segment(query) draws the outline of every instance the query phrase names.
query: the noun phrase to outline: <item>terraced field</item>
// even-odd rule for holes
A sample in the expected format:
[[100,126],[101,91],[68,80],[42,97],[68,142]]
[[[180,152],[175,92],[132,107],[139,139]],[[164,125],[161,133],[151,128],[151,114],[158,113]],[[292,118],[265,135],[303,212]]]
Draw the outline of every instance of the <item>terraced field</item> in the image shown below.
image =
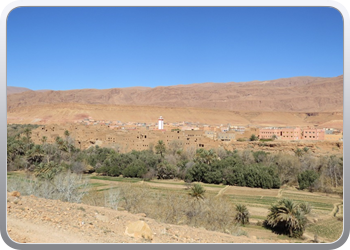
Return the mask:
[[[250,225],[245,226],[244,230],[252,234],[264,235],[265,238],[276,237],[272,232],[255,224],[265,220],[268,213],[268,209],[270,205],[283,198],[288,198],[298,202],[307,202],[313,207],[312,212],[309,216],[310,223],[306,230],[304,235],[312,240],[316,234],[320,242],[331,242],[335,241],[341,236],[343,228],[342,215],[343,210],[342,199],[339,195],[319,193],[312,193],[291,188],[279,189],[268,189],[228,186],[209,184],[201,184],[205,187],[207,196],[222,195],[229,197],[233,204],[241,203],[246,205],[250,213]],[[91,178],[92,183],[97,180],[106,182],[106,186],[103,187],[103,191],[109,188],[118,188],[114,183],[131,182],[137,184],[147,184],[153,192],[162,193],[169,191],[184,194],[188,192],[186,185],[183,181],[165,180],[155,180],[142,182],[142,179],[134,179],[96,176]],[[338,211],[335,218],[333,215],[338,204]],[[277,236],[281,239],[285,236]]]
[[[248,235],[256,235],[258,239],[278,239],[282,240],[287,236],[276,235],[259,224],[264,221],[269,211],[269,207],[274,203],[283,198],[288,198],[298,202],[308,202],[312,207],[312,212],[308,216],[309,224],[304,234],[307,240],[312,240],[316,236],[320,242],[334,242],[341,236],[343,229],[343,200],[339,195],[320,193],[311,193],[307,191],[301,191],[290,187],[282,189],[266,189],[230,186],[207,184],[201,184],[206,188],[205,197],[220,196],[224,196],[229,198],[233,205],[238,203],[246,205],[250,214],[250,224],[245,226],[244,229]],[[120,185],[133,185],[142,186],[150,195],[166,197],[170,194],[188,194],[188,186],[184,181],[170,180],[157,180],[145,181],[135,178],[110,177],[89,175],[90,182],[88,186],[90,193],[83,201],[91,205],[95,205],[100,206],[109,190],[115,191],[118,190]],[[16,173],[8,173],[8,178],[18,175],[25,177],[24,174]]]

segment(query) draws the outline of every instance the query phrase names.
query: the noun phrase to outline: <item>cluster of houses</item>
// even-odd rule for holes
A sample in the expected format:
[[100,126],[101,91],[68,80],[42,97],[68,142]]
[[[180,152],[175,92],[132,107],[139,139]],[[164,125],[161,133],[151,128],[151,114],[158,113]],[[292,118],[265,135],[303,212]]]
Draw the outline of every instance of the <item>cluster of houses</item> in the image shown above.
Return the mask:
[[300,127],[268,127],[264,128],[259,128],[259,139],[268,139],[291,140],[322,140],[341,141],[343,137],[342,131],[332,128],[309,128],[311,127],[301,129]]
[[[192,130],[197,130],[217,132],[223,132],[221,133],[229,132],[233,132],[244,133],[246,129],[244,126],[231,126],[230,124],[226,125],[221,124],[219,125],[211,125],[202,123],[198,123],[183,121],[181,122],[170,122],[168,123],[164,122],[164,128],[162,129],[170,130],[174,129],[178,129],[182,131]],[[115,130],[121,129],[122,130],[135,130],[140,129],[155,130],[159,130],[159,123],[131,122],[114,121],[104,120],[94,120],[91,116],[82,120],[77,121],[74,123],[90,126],[90,125],[95,126],[99,125],[102,126],[106,126],[110,129]]]
[[163,123],[163,120],[157,123],[152,124],[142,123],[125,123],[118,121],[114,122],[106,121],[96,121],[89,118],[89,120],[84,120],[75,124],[55,125],[39,127],[33,131],[32,138],[35,143],[40,143],[44,135],[47,139],[47,143],[54,143],[57,136],[64,137],[67,129],[70,133],[70,137],[74,139],[75,146],[83,149],[95,145],[110,147],[116,147],[121,152],[127,152],[131,150],[142,150],[152,148],[156,145],[159,140],[163,140],[166,146],[170,147],[176,145],[185,148],[189,147],[196,148],[208,148],[229,147],[233,148],[236,143],[231,142],[250,140],[249,139],[253,134],[260,139],[271,139],[285,141],[303,140],[308,141],[317,141],[321,140],[338,141],[342,141],[343,136],[342,131],[331,128],[311,128],[289,127],[269,127],[259,128],[252,126],[242,127],[244,126],[219,125],[215,126],[204,124],[196,124],[188,122],[174,123]]

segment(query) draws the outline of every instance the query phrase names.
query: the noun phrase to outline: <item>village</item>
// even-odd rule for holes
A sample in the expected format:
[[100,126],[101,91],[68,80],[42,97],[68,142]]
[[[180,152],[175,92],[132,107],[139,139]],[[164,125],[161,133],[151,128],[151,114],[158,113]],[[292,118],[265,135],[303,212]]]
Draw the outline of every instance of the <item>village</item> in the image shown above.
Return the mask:
[[166,123],[161,115],[156,123],[131,122],[95,120],[91,117],[80,120],[70,124],[62,125],[46,125],[33,130],[32,138],[35,143],[41,143],[44,136],[47,143],[54,143],[57,137],[66,137],[65,131],[69,131],[69,136],[73,141],[75,146],[81,149],[86,149],[95,145],[114,148],[121,152],[127,152],[133,150],[145,150],[152,149],[161,139],[167,147],[171,145],[183,148],[191,147],[196,149],[201,148],[208,149],[222,147],[230,149],[233,142],[237,142],[257,140],[264,141],[272,141],[309,142],[322,141],[341,142],[343,137],[342,131],[334,128],[298,127],[269,127],[247,126],[237,126],[229,124],[212,125],[187,122]]

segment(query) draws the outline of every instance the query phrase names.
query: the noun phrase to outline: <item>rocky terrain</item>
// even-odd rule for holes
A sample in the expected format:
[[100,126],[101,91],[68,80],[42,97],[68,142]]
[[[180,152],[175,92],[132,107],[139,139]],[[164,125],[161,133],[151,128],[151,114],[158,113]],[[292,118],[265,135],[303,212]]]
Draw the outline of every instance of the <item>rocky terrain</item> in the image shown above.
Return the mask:
[[26,91],[21,93],[9,95],[7,99],[7,109],[10,111],[16,108],[32,106],[69,103],[130,106],[184,107],[227,110],[233,111],[278,112],[342,112],[343,108],[343,76],[330,78],[312,77],[297,77],[267,81],[257,81],[238,83],[234,82],[222,83],[208,83],[149,88],[139,87],[105,89],[101,90],[93,89],[84,89],[64,91],[48,91],[44,92],[36,91]]
[[48,200],[31,196],[22,196],[17,192],[8,193],[7,206],[7,228],[9,237],[14,241],[20,243],[257,243],[261,242],[268,243],[282,243],[293,242],[293,239],[288,240],[271,237],[269,232],[264,235],[257,235],[251,234],[238,236],[206,230],[202,228],[195,228],[184,225],[174,225],[161,223],[149,218],[144,214],[132,214],[126,211],[119,211],[101,207],[90,206],[82,204],[69,203],[56,200]]
[[7,123],[16,123],[55,124],[79,121],[90,116],[97,120],[113,120],[141,122],[154,122],[161,115],[165,118],[165,122],[180,122],[184,121],[204,123],[212,125],[223,124],[270,126],[315,126],[331,127],[342,129],[343,125],[343,76],[330,78],[310,77],[297,77],[267,81],[257,81],[242,83],[207,83],[150,88],[142,87],[118,88],[98,90],[94,89],[87,89],[63,91],[34,91],[22,88],[7,87]]

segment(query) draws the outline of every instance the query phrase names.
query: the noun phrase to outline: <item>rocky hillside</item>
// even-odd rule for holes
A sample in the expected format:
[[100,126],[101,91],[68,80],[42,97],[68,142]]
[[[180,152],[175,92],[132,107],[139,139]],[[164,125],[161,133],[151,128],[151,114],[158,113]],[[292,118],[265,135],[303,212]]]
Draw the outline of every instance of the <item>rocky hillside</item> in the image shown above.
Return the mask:
[[20,243],[253,243],[257,242],[272,243],[281,242],[285,243],[290,241],[278,239],[277,236],[271,238],[271,232],[267,235],[253,235],[255,234],[236,236],[218,232],[208,231],[202,228],[195,228],[184,225],[176,225],[160,223],[154,220],[149,218],[144,214],[132,214],[125,211],[118,211],[107,208],[90,206],[82,204],[68,203],[55,200],[48,200],[31,196],[22,196],[17,192],[8,193],[7,204],[7,228],[8,234],[13,241]]
[[8,111],[18,108],[29,106],[42,106],[52,104],[59,104],[68,103],[110,105],[145,106],[174,107],[193,107],[211,109],[217,109],[233,111],[280,112],[342,112],[343,108],[343,76],[339,76],[331,78],[311,77],[297,77],[265,81],[215,83],[208,83],[149,88],[136,87],[130,88],[117,88],[100,90],[94,89],[87,89],[63,91],[48,91],[44,92],[32,91],[28,91],[8,96],[7,101],[7,105]]
[[7,86],[7,95],[15,94],[17,93],[21,93],[27,91],[31,91],[30,89],[21,87]]

